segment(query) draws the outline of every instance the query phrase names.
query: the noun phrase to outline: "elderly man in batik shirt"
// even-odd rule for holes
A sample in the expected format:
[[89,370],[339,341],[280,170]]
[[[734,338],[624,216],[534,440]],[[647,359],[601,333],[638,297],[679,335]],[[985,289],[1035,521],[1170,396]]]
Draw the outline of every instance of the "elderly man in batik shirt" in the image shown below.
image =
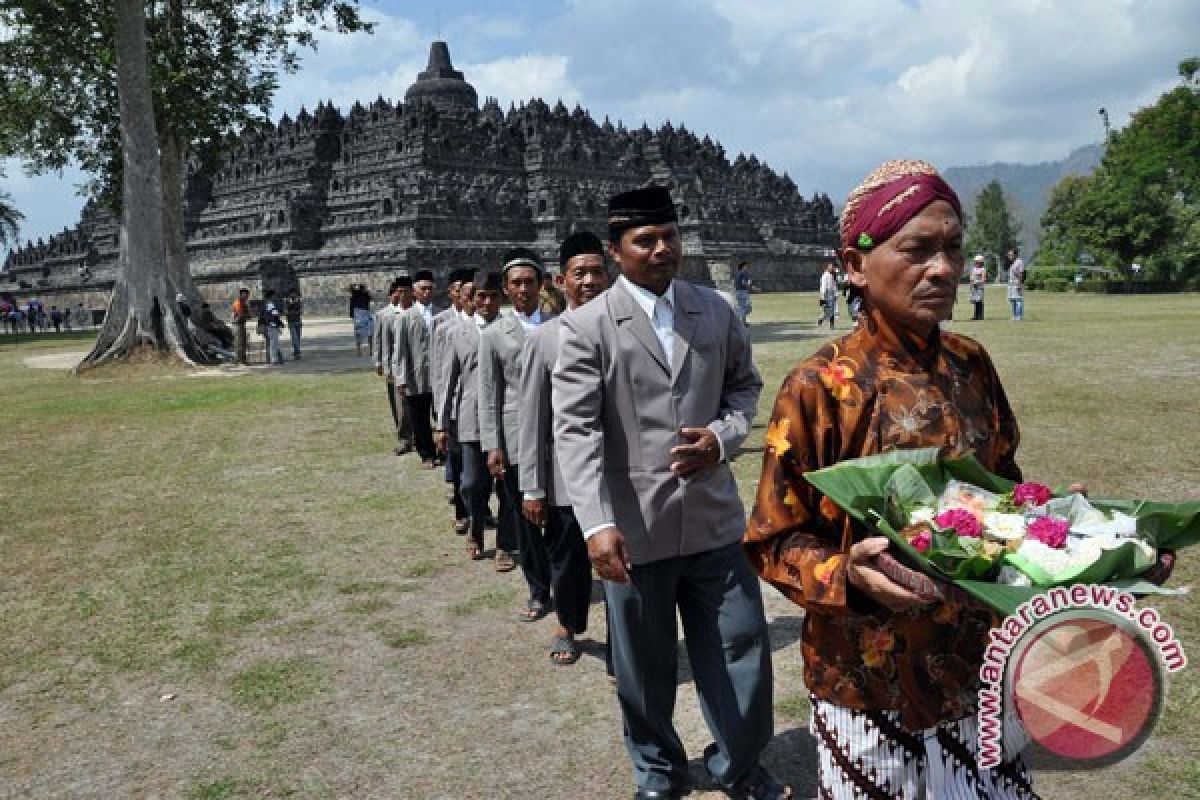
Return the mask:
[[975,604],[927,603],[883,574],[875,558],[887,548],[888,539],[870,535],[804,480],[804,474],[849,459],[897,449],[937,446],[945,456],[972,452],[988,470],[1017,481],[1022,477],[1014,459],[1019,432],[997,373],[984,349],[971,339],[941,331],[938,323],[949,318],[964,263],[961,205],[953,190],[925,162],[887,161],[850,194],[842,219],[842,255],[851,281],[865,292],[865,321],[855,332],[827,344],[792,370],[780,390],[768,430],[762,476],[744,545],[759,574],[806,610],[801,639],[806,681],[811,694],[821,797],[932,798],[955,797],[1022,798],[1033,796],[1027,772],[1018,757],[990,771],[977,767],[974,706],[983,651],[996,615]]

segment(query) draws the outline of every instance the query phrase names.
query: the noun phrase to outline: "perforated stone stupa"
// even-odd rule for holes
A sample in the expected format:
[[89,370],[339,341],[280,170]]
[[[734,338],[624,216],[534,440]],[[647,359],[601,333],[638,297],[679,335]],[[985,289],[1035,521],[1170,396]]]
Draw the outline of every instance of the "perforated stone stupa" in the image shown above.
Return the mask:
[[[362,282],[380,290],[398,269],[430,268],[441,274],[460,266],[495,267],[504,251],[516,245],[532,246],[552,262],[562,237],[581,228],[604,235],[606,199],[614,193],[650,183],[670,187],[680,213],[687,278],[726,287],[736,262],[750,261],[757,284],[771,290],[815,287],[821,263],[836,240],[836,220],[827,195],[802,196],[793,181],[750,155],[729,159],[720,143],[668,123],[656,130],[595,121],[587,111],[535,99],[505,112],[492,97],[479,107],[476,91],[452,65],[447,44],[434,42],[427,66],[398,104],[379,98],[365,106],[356,101],[345,115],[329,102],[282,117],[273,129],[244,136],[219,170],[212,174],[188,173],[186,192],[187,248],[191,267],[203,294],[223,305],[239,286],[300,287],[312,309],[343,310],[346,284]],[[58,304],[103,306],[114,276],[118,224],[110,212],[90,203],[76,228],[11,252],[0,275],[0,291],[19,297],[57,297]]]

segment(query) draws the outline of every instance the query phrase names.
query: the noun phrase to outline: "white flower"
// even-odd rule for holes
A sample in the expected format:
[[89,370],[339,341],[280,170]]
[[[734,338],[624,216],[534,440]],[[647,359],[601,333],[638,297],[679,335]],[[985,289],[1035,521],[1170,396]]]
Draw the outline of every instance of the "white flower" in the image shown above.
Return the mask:
[[924,507],[912,511],[909,518],[909,524],[932,523],[936,514],[935,509]]
[[1010,514],[995,512],[985,512],[982,519],[985,534],[993,538],[1008,541],[1020,539],[1025,536],[1026,528],[1025,519],[1022,514]]

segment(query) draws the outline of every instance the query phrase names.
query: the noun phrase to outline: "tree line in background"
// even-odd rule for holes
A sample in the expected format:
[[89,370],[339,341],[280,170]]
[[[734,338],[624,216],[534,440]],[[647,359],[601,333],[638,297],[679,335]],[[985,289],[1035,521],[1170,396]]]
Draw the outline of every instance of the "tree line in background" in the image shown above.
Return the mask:
[[1149,278],[1167,281],[1188,281],[1200,275],[1200,65],[1200,58],[1192,57],[1179,64],[1180,85],[1161,96],[1154,105],[1136,112],[1127,127],[1110,134],[1102,164],[1092,176],[1066,178],[1055,187],[1042,221],[1045,234],[1041,263],[1075,264],[1084,253],[1130,277],[1133,263],[1139,264]]
[[[359,15],[358,0],[107,0],[88,4],[63,0],[0,0],[0,157],[21,157],[33,173],[59,170],[74,160],[93,178],[85,193],[109,206],[120,219],[117,277],[105,324],[85,365],[123,359],[142,349],[169,352],[192,363],[205,360],[189,332],[174,297],[179,293],[196,305],[198,294],[186,261],[183,188],[189,161],[204,169],[225,155],[243,131],[265,123],[280,74],[298,69],[300,48],[315,48],[315,32],[325,29],[348,32],[372,29]],[[0,195],[0,236],[16,235],[4,222],[5,198]]]
[[[1065,283],[1081,269],[1117,274],[1129,280],[1138,277],[1200,289],[1200,58],[1191,58],[1179,64],[1181,83],[1149,107],[1140,110],[1123,130],[1110,133],[1102,162],[1092,175],[1069,175],[1055,186],[1042,217],[1042,239],[1034,262],[1040,267],[1060,267],[1053,281]],[[1011,201],[998,181],[991,181],[979,194],[967,226],[966,253],[984,255],[993,276],[1003,268],[1002,255],[1019,244],[1020,228]]]
[[[1055,186],[1041,220],[1041,244],[1034,260],[1050,288],[1061,288],[1079,272],[1090,271],[1121,275],[1127,284],[1136,277],[1184,288],[1200,288],[1200,58],[1193,57],[1179,63],[1180,85],[1161,96],[1156,103],[1135,113],[1126,128],[1110,133],[1101,164],[1091,176],[1069,175]],[[1016,245],[1020,230],[1000,184],[994,181],[981,191],[968,227],[967,252],[986,254],[993,275],[997,268],[997,257]]]

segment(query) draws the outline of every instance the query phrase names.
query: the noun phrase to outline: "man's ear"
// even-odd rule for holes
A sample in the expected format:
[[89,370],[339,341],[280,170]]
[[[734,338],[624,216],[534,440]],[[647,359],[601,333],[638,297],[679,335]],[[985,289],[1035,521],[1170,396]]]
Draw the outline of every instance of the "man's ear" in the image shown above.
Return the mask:
[[620,273],[621,269],[621,262],[618,243],[614,242],[610,239],[607,243],[607,249],[614,268],[613,273]]
[[864,268],[865,254],[853,247],[845,247],[840,254],[847,276],[851,284],[861,289],[866,287],[867,283]]

